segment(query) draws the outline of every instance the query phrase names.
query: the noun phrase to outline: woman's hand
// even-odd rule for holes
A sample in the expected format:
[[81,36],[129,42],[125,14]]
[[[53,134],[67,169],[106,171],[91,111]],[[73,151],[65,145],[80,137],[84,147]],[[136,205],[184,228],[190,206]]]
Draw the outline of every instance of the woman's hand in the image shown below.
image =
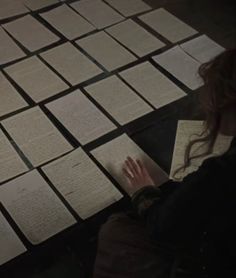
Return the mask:
[[123,168],[123,172],[126,177],[128,181],[129,188],[127,189],[128,193],[128,194],[132,196],[135,192],[144,187],[149,186],[153,186],[155,185],[146,168],[140,160],[138,160],[134,161],[131,157],[127,157]]

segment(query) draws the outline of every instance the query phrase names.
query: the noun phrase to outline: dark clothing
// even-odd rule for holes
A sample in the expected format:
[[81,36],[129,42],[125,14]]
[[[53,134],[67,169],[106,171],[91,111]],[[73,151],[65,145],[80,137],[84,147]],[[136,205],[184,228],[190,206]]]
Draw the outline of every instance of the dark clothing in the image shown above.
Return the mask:
[[[167,182],[157,190],[153,189],[153,196],[151,197],[150,188],[145,189],[137,195],[134,201],[137,208],[142,205],[138,200],[146,194],[150,195],[149,199],[159,196],[159,200],[153,202],[145,212],[145,218],[147,225],[152,237],[159,242],[164,243],[193,254],[201,257],[203,263],[202,268],[213,277],[221,271],[226,271],[235,264],[236,255],[236,232],[235,228],[236,210],[236,140],[234,139],[228,152],[221,156],[207,159],[197,171],[189,175],[180,183],[171,181]],[[227,277],[222,275],[221,277]]]
[[158,246],[148,235],[146,227],[144,223],[124,214],[116,214],[109,218],[108,222],[101,228],[99,235],[99,243],[93,278],[155,278],[159,277],[164,278],[169,278],[170,270],[174,260],[173,255],[166,252],[166,250],[160,252]]
[[[146,225],[146,228],[152,239],[158,245],[163,246],[165,250],[171,251],[179,265],[176,269],[183,269],[188,272],[197,275],[196,277],[225,277],[230,278],[236,277],[235,267],[236,263],[236,231],[235,227],[236,211],[236,139],[234,139],[228,152],[221,156],[207,159],[197,171],[189,175],[181,182],[169,181],[158,188],[148,187],[135,194],[133,200],[134,208]],[[122,276],[108,275],[106,276],[95,276],[96,278],[109,277],[144,277],[146,276]],[[161,278],[167,276],[156,274],[156,278]],[[190,275],[188,276],[172,276],[175,277],[195,277]],[[134,243],[139,249],[140,243]],[[111,249],[109,256],[112,256],[113,249]],[[162,252],[158,252],[159,259],[161,256]],[[136,268],[131,262],[130,267]],[[122,267],[117,261],[117,263],[121,269]]]
[[[200,261],[188,254],[184,254],[181,252],[177,252],[170,246],[159,243],[157,241],[150,239],[145,223],[131,214],[126,214],[124,213],[112,215],[106,223],[102,227],[99,234],[99,239],[97,255],[94,270],[94,274],[93,278],[207,278],[207,277],[202,270],[195,272],[196,265],[200,265]],[[232,277],[230,276],[220,276],[220,278],[225,277]]]

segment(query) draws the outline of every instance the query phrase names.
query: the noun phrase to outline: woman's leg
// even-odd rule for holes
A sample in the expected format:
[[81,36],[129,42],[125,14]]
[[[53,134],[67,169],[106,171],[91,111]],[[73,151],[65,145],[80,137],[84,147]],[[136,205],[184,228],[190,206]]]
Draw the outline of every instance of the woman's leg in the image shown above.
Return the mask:
[[173,258],[169,254],[165,253],[153,242],[149,238],[144,224],[124,214],[115,214],[108,221],[101,229],[99,236],[98,248],[93,278],[161,278],[165,278],[169,277],[171,266],[173,262]]

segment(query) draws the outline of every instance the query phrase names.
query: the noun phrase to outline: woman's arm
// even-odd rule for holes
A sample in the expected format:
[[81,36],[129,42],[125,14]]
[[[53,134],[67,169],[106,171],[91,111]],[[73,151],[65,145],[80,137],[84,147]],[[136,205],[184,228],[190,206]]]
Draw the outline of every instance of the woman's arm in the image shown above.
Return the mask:
[[[193,240],[200,237],[206,227],[210,215],[212,215],[221,204],[224,191],[224,184],[227,178],[224,170],[225,166],[223,162],[220,158],[213,158],[205,161],[199,170],[189,175],[180,183],[176,183],[172,181],[168,181],[166,186],[175,188],[170,194],[162,194],[161,188],[158,189],[151,187],[141,189],[133,195],[133,202],[135,210],[146,220],[148,229],[153,237],[158,240],[182,246],[186,244],[193,243]],[[164,183],[163,188],[166,187]]]

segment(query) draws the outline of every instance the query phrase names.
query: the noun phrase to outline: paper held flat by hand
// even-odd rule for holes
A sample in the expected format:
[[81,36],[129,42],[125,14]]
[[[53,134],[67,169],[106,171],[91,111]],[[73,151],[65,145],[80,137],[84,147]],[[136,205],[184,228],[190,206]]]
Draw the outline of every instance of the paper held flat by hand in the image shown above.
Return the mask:
[[119,22],[123,20],[125,18],[122,16],[113,9],[110,7],[105,3],[100,0],[81,0],[71,4],[72,7],[77,11],[85,18],[89,21],[96,27],[99,29],[102,29],[109,26]]
[[81,148],[47,165],[42,168],[45,173],[57,189],[63,196],[83,220],[93,215],[121,199],[122,195],[99,169],[96,165]]
[[[203,121],[188,121],[182,120],[178,122],[177,132],[176,135],[175,144],[170,174],[171,178],[178,179],[182,179],[190,173],[197,170],[198,168],[206,158],[217,155],[220,155],[227,151],[229,147],[233,137],[227,136],[219,135],[216,141],[212,154],[204,157],[199,158],[192,160],[191,165],[184,171],[179,172],[174,176],[176,170],[180,167],[184,165],[184,159],[185,151],[187,146],[190,141],[200,137],[203,130]],[[201,143],[197,143],[192,150],[191,155],[197,155],[202,153],[206,150],[206,146]]]
[[106,0],[107,3],[117,10],[122,14],[127,17],[140,13],[150,10],[152,8],[143,1],[139,0]]
[[32,164],[36,167],[73,149],[72,147],[61,134],[46,116],[37,106],[28,110],[18,114],[3,121],[2,122],[3,125],[12,138]]
[[0,117],[4,115],[12,112],[22,108],[28,106],[27,102],[25,101],[11,84],[4,76],[0,71]]
[[184,51],[193,57],[197,60],[202,63],[204,63],[208,62],[214,58],[225,50],[225,48],[224,48],[215,42],[205,35],[201,36],[189,41],[182,44],[180,46]]
[[[0,3],[0,20],[4,19],[18,15],[24,14],[30,11],[23,5],[22,1],[16,0],[1,0]],[[3,42],[0,39],[1,43]]]
[[77,90],[63,97],[49,103],[46,106],[51,112],[71,133],[81,144],[86,144],[98,138],[117,128],[80,90]]
[[158,39],[142,27],[135,22],[130,19],[131,20],[128,20],[113,26],[105,30],[110,34],[110,35],[116,39],[122,44],[126,46],[128,48],[134,53],[140,57],[142,57],[151,53],[165,46],[165,44]]
[[59,73],[72,85],[78,84],[88,80],[104,72],[97,66],[88,58],[75,47],[70,43],[68,42],[49,50],[41,54],[41,57],[55,69]]
[[66,5],[63,5],[44,13],[40,14],[43,18],[47,21],[56,29],[63,34],[66,38],[71,40],[77,38],[90,32],[96,29],[95,28],[94,26],[93,26],[81,16],[72,9]]
[[25,56],[24,52],[22,51],[12,39],[5,31],[4,29],[0,27],[0,65],[5,64],[12,61],[16,60]]
[[65,90],[70,87],[66,83],[61,80],[57,75],[42,62],[35,56],[33,56],[4,69],[10,77],[30,96],[35,102],[39,102]]
[[157,186],[161,185],[168,180],[168,176],[147,154],[126,135],[125,134],[91,151],[92,154],[98,161],[116,180],[122,187],[126,189],[129,187],[128,182],[122,171],[123,166],[127,156],[129,156],[134,159],[140,159],[144,164],[148,170],[156,185]]
[[58,0],[20,0],[24,2],[25,6],[27,6],[30,10],[34,11],[51,5],[55,4],[59,2]]
[[33,17],[31,15],[27,15],[27,16],[22,17],[11,22],[3,25],[4,29],[5,29],[18,41],[25,47],[30,51],[33,52],[37,50],[47,46],[59,40],[59,37],[58,37]]
[[120,73],[120,76],[127,82],[136,90],[157,109],[164,106],[187,95],[183,91],[171,81],[149,62],[145,62],[143,63],[128,69]]
[[118,122],[122,125],[132,121],[144,115],[153,111],[153,109],[144,101],[131,89],[122,81],[116,76],[112,76],[95,83],[84,88],[86,91]]
[[25,247],[18,237],[14,231],[1,212],[0,213],[0,244],[1,248],[0,257],[0,265],[2,265],[10,260],[27,251]]
[[35,170],[7,183],[0,187],[0,201],[6,209],[24,234],[32,244],[38,244],[76,223],[76,221],[61,201],[42,177],[36,170]]
[[0,182],[7,180],[27,171],[29,170],[22,160],[6,137],[1,129],[0,130]]
[[136,57],[132,54],[105,32],[102,31],[97,33],[76,41],[77,44],[81,47],[92,57],[100,64],[104,67],[109,71],[111,71],[121,67],[135,61]]
[[155,10],[141,16],[138,18],[141,20],[152,28],[157,32],[167,39],[173,43],[175,43],[179,41],[187,38],[197,33],[197,31],[176,17],[161,7],[160,9]]
[[203,85],[203,82],[198,74],[198,70],[201,64],[183,51],[179,46],[176,46],[163,53],[153,57],[153,60],[160,65],[180,81],[188,87],[193,90],[197,89]]

